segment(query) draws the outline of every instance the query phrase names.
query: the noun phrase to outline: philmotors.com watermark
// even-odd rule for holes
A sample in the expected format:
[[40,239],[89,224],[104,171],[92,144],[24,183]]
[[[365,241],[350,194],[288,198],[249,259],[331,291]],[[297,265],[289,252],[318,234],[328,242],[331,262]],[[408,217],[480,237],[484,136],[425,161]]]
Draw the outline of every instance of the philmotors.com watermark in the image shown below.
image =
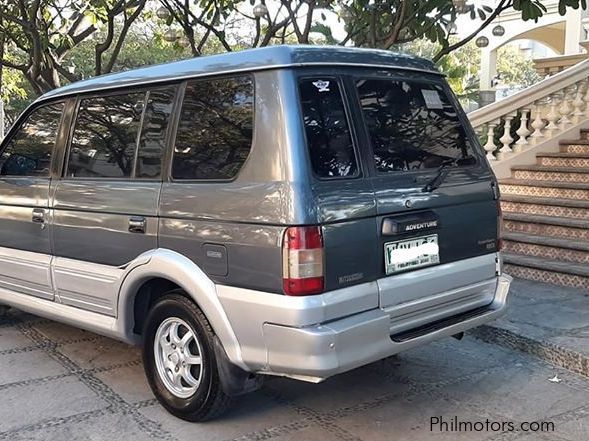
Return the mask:
[[525,421],[521,422],[505,421],[495,421],[487,419],[474,421],[462,420],[457,416],[450,417],[436,416],[430,417],[430,431],[433,432],[527,432],[555,432],[555,426],[553,422],[547,421]]

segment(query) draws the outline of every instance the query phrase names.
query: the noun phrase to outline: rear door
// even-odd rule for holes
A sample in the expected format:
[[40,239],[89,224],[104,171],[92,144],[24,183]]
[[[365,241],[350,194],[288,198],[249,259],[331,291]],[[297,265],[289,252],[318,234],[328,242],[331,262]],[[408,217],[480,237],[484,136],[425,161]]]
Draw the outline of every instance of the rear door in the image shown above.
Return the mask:
[[[435,75],[376,73],[352,75],[350,83],[356,94],[356,102],[361,114],[360,124],[364,127],[367,154],[376,204],[376,228],[378,239],[379,278],[410,273],[418,269],[446,265],[448,276],[427,280],[427,271],[421,273],[425,278],[419,287],[403,289],[402,282],[411,278],[401,277],[398,284],[383,282],[380,286],[380,306],[384,308],[416,300],[495,277],[494,259],[484,259],[462,271],[457,268],[453,274],[450,263],[491,253],[497,250],[497,194],[494,190],[494,179],[483,153],[458,104],[443,80]],[[489,299],[478,299],[483,303]]]

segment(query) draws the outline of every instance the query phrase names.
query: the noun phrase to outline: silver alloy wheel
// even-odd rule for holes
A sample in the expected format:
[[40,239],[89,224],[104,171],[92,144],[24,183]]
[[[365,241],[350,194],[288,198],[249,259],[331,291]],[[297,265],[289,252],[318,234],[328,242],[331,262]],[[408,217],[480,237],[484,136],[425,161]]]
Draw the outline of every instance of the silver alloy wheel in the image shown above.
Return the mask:
[[180,398],[189,398],[196,392],[202,380],[204,368],[202,361],[202,353],[201,346],[196,333],[184,320],[176,317],[169,317],[158,326],[154,341],[154,354],[158,374],[165,386],[172,394]]

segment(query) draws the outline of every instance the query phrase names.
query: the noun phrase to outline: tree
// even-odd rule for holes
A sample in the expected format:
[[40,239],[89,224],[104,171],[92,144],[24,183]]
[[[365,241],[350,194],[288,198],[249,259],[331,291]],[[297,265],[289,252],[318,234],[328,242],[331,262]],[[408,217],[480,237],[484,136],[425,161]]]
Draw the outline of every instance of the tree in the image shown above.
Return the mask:
[[[351,40],[355,45],[388,49],[396,45],[424,38],[439,44],[440,50],[431,58],[437,62],[451,52],[465,45],[474,38],[502,12],[511,8],[521,12],[523,20],[538,20],[546,10],[542,0],[499,0],[493,8],[486,6],[478,8],[471,6],[467,7],[451,0],[345,0],[335,7],[345,24],[347,32],[344,42]],[[452,42],[453,24],[460,13],[469,13],[472,19],[479,18],[482,22],[478,28],[462,40]],[[559,13],[563,16],[568,8],[587,8],[586,0],[559,0]]]
[[[317,0],[282,0],[272,3],[272,9],[267,8],[265,0],[254,8],[254,0],[200,0],[193,2],[186,0],[160,0],[163,7],[169,15],[165,20],[170,24],[174,23],[181,28],[194,56],[199,56],[207,43],[213,38],[228,52],[236,49],[261,47],[276,43],[293,42],[303,44],[311,43],[310,35],[315,24],[315,17],[320,5]],[[239,33],[246,34],[242,38]],[[331,7],[328,3],[323,6]]]
[[[0,33],[5,37],[5,44],[15,48],[15,60],[3,60],[3,66],[22,72],[36,93],[41,93],[59,86],[63,78],[70,82],[79,78],[67,69],[66,60],[72,49],[88,39],[101,27],[107,28],[103,39],[95,42],[94,71],[96,75],[111,71],[131,26],[138,17],[145,6],[146,0],[16,0],[0,4]],[[115,28],[117,20],[122,23],[119,33],[115,36]]]
[[520,89],[524,87],[528,87],[539,82],[542,78],[536,70],[532,59],[522,56],[520,49],[516,46],[512,45],[507,45],[502,47],[498,50],[497,65],[497,70],[499,78],[501,84],[514,88]]
[[[453,51],[465,45],[505,9],[512,8],[520,11],[524,20],[536,20],[546,11],[542,0],[499,0],[494,7],[462,8],[457,0],[273,0],[266,6],[266,0],[13,0],[0,2],[0,32],[12,54],[11,58],[4,57],[2,66],[22,72],[36,95],[82,77],[80,64],[88,64],[91,68],[84,67],[84,72],[88,71],[97,76],[124,67],[117,61],[133,33],[133,27],[144,17],[153,19],[155,11],[162,6],[167,14],[166,24],[181,28],[184,36],[179,41],[186,45],[193,56],[199,56],[213,46],[217,52],[288,42],[313,43],[313,35],[322,34],[327,43],[391,49],[400,44],[425,38],[438,44],[439,50],[431,57],[437,62]],[[479,29],[459,42],[452,39],[452,24],[459,13],[470,13],[472,18],[479,17],[482,21]],[[338,14],[348,35],[337,42],[325,18],[327,14]],[[564,14],[568,8],[586,7],[586,0],[559,0],[559,12]],[[83,63],[73,60],[80,47],[85,55]],[[175,31],[169,28],[171,40],[175,40]]]

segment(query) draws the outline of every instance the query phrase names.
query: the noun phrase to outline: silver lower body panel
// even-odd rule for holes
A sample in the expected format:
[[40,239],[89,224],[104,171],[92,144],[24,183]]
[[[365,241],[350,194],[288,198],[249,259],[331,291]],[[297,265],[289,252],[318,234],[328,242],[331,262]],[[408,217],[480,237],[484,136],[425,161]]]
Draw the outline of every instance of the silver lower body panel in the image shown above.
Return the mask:
[[238,341],[244,364],[253,372],[285,376],[312,381],[320,381],[331,376],[443,337],[453,335],[495,319],[505,313],[511,277],[501,274],[501,259],[498,253],[490,254],[404,273],[314,296],[291,297],[220,285],[216,286],[217,294]]
[[[506,274],[493,279],[463,288],[464,293],[469,293],[469,301],[460,302],[460,307],[447,309],[439,306],[392,319],[391,315],[383,309],[375,309],[331,322],[304,328],[295,328],[268,323],[264,324],[264,337],[268,360],[268,373],[293,377],[310,381],[320,381],[333,375],[347,371],[392,355],[408,349],[434,341],[444,337],[451,336],[496,319],[505,313],[511,277]],[[483,307],[479,304],[489,300],[489,292],[492,298]],[[447,314],[450,309],[457,313],[453,315]],[[446,293],[450,298],[457,293]]]

